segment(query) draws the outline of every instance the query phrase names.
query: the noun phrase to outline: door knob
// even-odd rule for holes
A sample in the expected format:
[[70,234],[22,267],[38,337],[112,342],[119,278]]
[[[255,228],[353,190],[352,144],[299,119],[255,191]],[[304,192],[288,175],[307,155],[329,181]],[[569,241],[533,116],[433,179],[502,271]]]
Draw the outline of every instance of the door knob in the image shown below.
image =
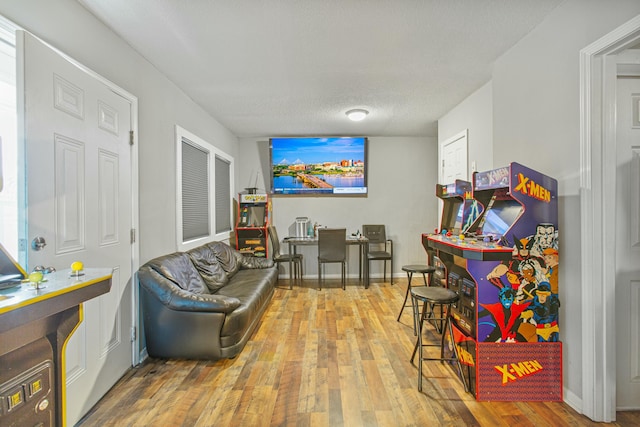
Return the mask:
[[36,237],[31,241],[31,246],[34,251],[39,251],[43,249],[46,245],[46,240],[42,237]]

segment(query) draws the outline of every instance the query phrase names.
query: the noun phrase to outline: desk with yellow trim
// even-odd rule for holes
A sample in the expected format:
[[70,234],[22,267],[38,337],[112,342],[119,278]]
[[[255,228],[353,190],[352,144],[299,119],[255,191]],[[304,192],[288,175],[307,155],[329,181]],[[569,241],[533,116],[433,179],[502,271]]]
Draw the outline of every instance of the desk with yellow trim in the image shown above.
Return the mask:
[[18,286],[0,291],[0,425],[64,425],[65,380],[64,363],[64,348],[71,334],[83,319],[82,306],[83,302],[110,291],[112,272],[110,268],[84,269],[84,274],[78,277],[71,277],[71,269],[45,275],[46,281],[42,282],[43,288],[36,290],[31,283],[23,283]]

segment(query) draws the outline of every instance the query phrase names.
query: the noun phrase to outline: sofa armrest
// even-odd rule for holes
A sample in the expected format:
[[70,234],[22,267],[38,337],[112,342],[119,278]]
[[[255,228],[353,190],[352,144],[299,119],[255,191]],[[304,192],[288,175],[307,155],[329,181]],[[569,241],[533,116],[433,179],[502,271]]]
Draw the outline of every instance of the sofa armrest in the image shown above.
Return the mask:
[[180,290],[180,292],[176,292],[167,306],[175,310],[199,312],[218,312],[229,313],[233,311],[242,304],[238,298],[215,294],[195,294]]
[[182,289],[173,282],[147,266],[143,266],[138,272],[140,286],[144,287],[148,293],[156,297],[164,305],[173,310],[195,312],[211,312],[230,313],[242,304],[238,298],[215,294],[196,294]]

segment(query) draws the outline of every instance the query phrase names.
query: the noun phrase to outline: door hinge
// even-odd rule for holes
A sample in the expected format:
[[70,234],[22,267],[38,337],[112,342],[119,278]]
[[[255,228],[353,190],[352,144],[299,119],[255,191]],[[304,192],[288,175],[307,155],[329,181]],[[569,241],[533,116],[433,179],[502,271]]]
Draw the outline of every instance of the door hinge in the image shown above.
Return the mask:
[[131,327],[131,342],[134,342],[136,340],[137,336],[137,332],[136,327]]
[[130,134],[130,137],[129,142],[131,146],[134,145],[134,132],[132,129],[129,134]]
[[136,239],[136,231],[135,229],[131,229],[130,234],[130,240],[131,244],[135,243]]

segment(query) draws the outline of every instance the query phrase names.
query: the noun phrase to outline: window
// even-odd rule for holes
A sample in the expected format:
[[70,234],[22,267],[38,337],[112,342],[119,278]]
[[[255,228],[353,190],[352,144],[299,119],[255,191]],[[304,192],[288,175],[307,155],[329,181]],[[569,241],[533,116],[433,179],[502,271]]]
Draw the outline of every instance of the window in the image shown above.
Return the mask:
[[182,219],[183,241],[188,241],[209,236],[210,232],[209,214],[210,210],[209,189],[209,152],[199,147],[194,143],[186,138],[182,138],[182,184]]
[[213,240],[224,240],[229,238],[229,233],[232,229],[232,194],[233,158],[207,142],[176,125],[177,167],[177,220],[178,250],[187,250]]
[[215,228],[216,234],[222,233],[231,230],[231,209],[228,208],[232,198],[230,179],[230,174],[231,162],[217,155],[216,154],[214,167],[215,171]]
[[0,16],[0,219],[0,242],[11,256],[25,266],[25,252],[19,250],[19,232],[25,225],[25,209],[21,207],[24,200],[19,167],[21,156],[17,135],[16,70],[15,26]]

